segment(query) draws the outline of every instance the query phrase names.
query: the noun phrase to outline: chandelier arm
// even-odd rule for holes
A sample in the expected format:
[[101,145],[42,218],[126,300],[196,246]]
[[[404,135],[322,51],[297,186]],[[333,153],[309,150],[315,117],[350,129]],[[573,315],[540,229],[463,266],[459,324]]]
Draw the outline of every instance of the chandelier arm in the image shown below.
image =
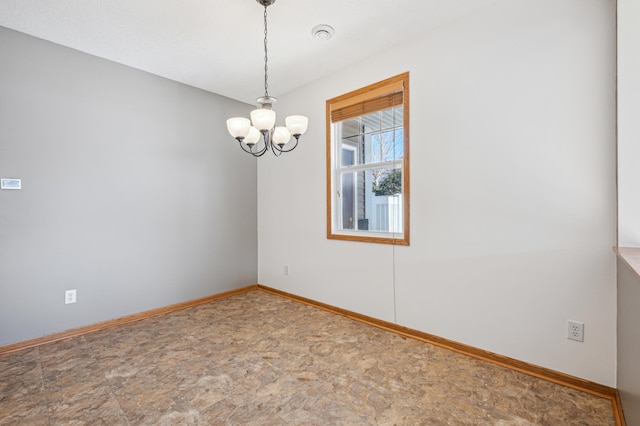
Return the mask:
[[[285,153],[293,151],[298,145],[299,139],[300,136],[299,136],[295,138],[296,140],[292,147],[289,149],[285,149],[275,146],[275,149],[281,153]],[[284,145],[282,146],[287,146],[288,144]]]
[[257,158],[263,156],[267,151],[267,147],[266,147],[261,150],[261,151],[256,153],[252,153],[253,156]]
[[263,138],[264,147],[263,147],[258,156],[261,156],[265,154],[269,149],[273,150],[272,146],[272,142],[271,142],[273,134],[273,129],[271,130],[265,130],[261,131]]
[[247,145],[243,143],[239,144],[242,150],[254,156],[255,157],[259,157],[263,155],[267,150],[267,146],[263,147],[261,150],[257,151],[253,151],[252,148]]
[[268,145],[270,145],[272,153],[277,157],[279,157],[282,153],[282,151],[272,142]]
[[299,140],[300,136],[294,136],[295,138],[295,142],[293,146],[289,149],[285,150],[281,150],[284,152],[290,152],[294,150],[298,145]]

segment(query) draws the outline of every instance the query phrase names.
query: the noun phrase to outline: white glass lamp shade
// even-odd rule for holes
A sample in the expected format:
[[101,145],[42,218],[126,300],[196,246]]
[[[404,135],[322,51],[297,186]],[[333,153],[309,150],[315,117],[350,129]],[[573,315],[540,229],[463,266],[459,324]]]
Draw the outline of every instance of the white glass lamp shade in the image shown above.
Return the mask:
[[295,115],[286,117],[285,122],[287,128],[292,135],[301,135],[305,133],[307,129],[308,125],[308,117],[299,115]]
[[277,145],[281,146],[285,144],[289,141],[291,137],[291,133],[289,131],[286,127],[277,127],[274,129],[273,138],[273,143]]
[[259,108],[251,111],[251,121],[254,127],[255,127],[260,131],[270,130],[274,127],[276,119],[275,111],[269,109],[263,108]]
[[227,128],[232,137],[237,138],[243,138],[247,136],[251,123],[249,119],[240,117],[235,117],[227,120]]
[[261,135],[259,131],[255,127],[251,126],[247,135],[244,139],[244,143],[251,146],[252,145],[256,144],[260,138]]

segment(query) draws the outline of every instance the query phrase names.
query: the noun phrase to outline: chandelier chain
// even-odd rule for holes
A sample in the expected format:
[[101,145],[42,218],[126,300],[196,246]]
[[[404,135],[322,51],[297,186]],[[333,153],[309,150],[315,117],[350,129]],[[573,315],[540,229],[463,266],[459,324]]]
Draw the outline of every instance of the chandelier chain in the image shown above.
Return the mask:
[[267,27],[267,4],[265,4],[264,9],[264,50],[265,54],[264,59],[265,64],[264,68],[265,72],[264,80],[265,92],[265,98],[268,98],[268,61],[267,38],[268,34]]

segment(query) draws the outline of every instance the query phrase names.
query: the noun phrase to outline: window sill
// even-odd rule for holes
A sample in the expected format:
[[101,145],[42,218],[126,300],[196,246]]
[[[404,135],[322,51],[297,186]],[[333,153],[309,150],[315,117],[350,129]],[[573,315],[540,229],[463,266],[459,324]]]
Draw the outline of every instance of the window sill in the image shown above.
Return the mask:
[[620,247],[614,246],[613,249],[617,255],[636,275],[640,280],[640,248],[628,247]]
[[336,240],[352,241],[370,243],[374,243],[409,246],[409,242],[408,238],[405,238],[403,234],[398,234],[394,237],[385,237],[377,236],[373,233],[366,233],[327,233],[327,239]]

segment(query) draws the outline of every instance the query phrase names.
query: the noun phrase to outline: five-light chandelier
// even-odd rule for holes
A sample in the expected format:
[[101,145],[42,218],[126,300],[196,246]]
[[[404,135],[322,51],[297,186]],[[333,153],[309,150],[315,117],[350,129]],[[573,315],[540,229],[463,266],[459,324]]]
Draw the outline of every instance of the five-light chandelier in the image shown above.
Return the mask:
[[[275,127],[276,115],[272,108],[277,99],[268,95],[268,84],[267,15],[267,7],[273,4],[276,0],[255,0],[264,7],[264,95],[256,100],[260,107],[250,112],[251,120],[241,117],[235,117],[227,120],[227,128],[230,134],[238,141],[241,148],[246,152],[256,157],[264,155],[270,149],[274,155],[279,156],[284,152],[289,152],[296,148],[300,137],[307,130],[308,118],[300,115],[286,116],[285,123],[286,127]],[[292,136],[296,139],[294,145],[289,148],[288,144]],[[259,142],[262,135],[262,143]]]

